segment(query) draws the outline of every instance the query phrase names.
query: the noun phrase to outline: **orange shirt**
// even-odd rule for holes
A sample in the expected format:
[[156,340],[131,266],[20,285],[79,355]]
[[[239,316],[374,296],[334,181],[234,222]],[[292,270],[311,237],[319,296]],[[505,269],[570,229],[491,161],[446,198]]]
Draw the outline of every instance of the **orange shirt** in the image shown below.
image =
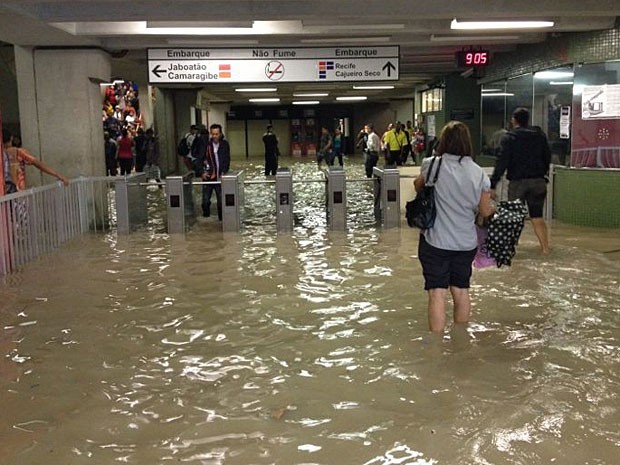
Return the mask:
[[12,180],[16,185],[19,192],[27,188],[26,181],[26,173],[25,166],[34,164],[35,158],[22,149],[15,147],[11,147],[5,150],[8,155]]

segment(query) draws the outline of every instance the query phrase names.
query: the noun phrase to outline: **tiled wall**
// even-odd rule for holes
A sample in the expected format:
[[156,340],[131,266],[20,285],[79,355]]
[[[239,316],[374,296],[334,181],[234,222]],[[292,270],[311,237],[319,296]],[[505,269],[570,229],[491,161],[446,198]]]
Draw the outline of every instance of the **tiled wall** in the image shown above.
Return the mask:
[[495,63],[487,68],[485,76],[480,82],[485,83],[568,64],[583,62],[597,62],[620,59],[620,27],[608,30],[583,33],[564,33],[554,37],[549,36],[546,42],[542,43],[520,45],[515,52],[499,54],[494,57]]

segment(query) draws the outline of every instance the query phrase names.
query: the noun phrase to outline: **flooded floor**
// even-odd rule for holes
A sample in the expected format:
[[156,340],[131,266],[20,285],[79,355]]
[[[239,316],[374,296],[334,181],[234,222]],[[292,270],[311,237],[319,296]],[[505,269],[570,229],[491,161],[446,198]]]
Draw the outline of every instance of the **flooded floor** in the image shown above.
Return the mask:
[[[316,187],[296,195],[296,225],[293,234],[276,234],[270,187],[246,189],[248,227],[241,234],[222,234],[215,219],[196,223],[185,239],[166,236],[163,219],[155,217],[147,230],[121,238],[114,233],[86,235],[4,279],[0,286],[0,461],[4,465],[76,464],[128,464],[265,465],[420,465],[424,464],[461,465],[588,465],[617,464],[620,448],[620,256],[617,232],[552,225],[553,253],[540,258],[532,231],[527,227],[511,268],[476,270],[472,281],[473,319],[469,326],[451,328],[441,340],[428,334],[421,268],[417,260],[417,231],[406,227],[384,231],[373,228],[371,186],[360,182],[352,198],[369,207],[350,208],[348,232],[329,232],[320,213],[325,199]],[[318,174],[313,163],[293,167],[304,179]],[[350,177],[361,178],[360,165],[346,168]],[[156,212],[163,203],[158,190],[152,199]],[[247,171],[258,175],[261,166],[248,164]]]

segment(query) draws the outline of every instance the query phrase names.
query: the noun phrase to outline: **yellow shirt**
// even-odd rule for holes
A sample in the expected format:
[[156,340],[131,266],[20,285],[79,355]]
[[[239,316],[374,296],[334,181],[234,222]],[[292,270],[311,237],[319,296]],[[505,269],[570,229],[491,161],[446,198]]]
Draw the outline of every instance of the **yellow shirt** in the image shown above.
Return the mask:
[[401,151],[406,144],[406,137],[403,131],[397,133],[393,130],[389,130],[384,136],[384,140],[388,147],[389,151]]

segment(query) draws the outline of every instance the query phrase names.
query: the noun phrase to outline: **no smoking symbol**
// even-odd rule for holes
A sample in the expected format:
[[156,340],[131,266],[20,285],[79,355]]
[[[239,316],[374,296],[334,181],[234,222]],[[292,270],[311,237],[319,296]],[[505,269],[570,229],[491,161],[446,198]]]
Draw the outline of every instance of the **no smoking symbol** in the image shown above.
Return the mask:
[[266,65],[265,72],[268,79],[273,80],[277,80],[281,79],[284,74],[284,67],[282,63],[278,61],[271,61]]

